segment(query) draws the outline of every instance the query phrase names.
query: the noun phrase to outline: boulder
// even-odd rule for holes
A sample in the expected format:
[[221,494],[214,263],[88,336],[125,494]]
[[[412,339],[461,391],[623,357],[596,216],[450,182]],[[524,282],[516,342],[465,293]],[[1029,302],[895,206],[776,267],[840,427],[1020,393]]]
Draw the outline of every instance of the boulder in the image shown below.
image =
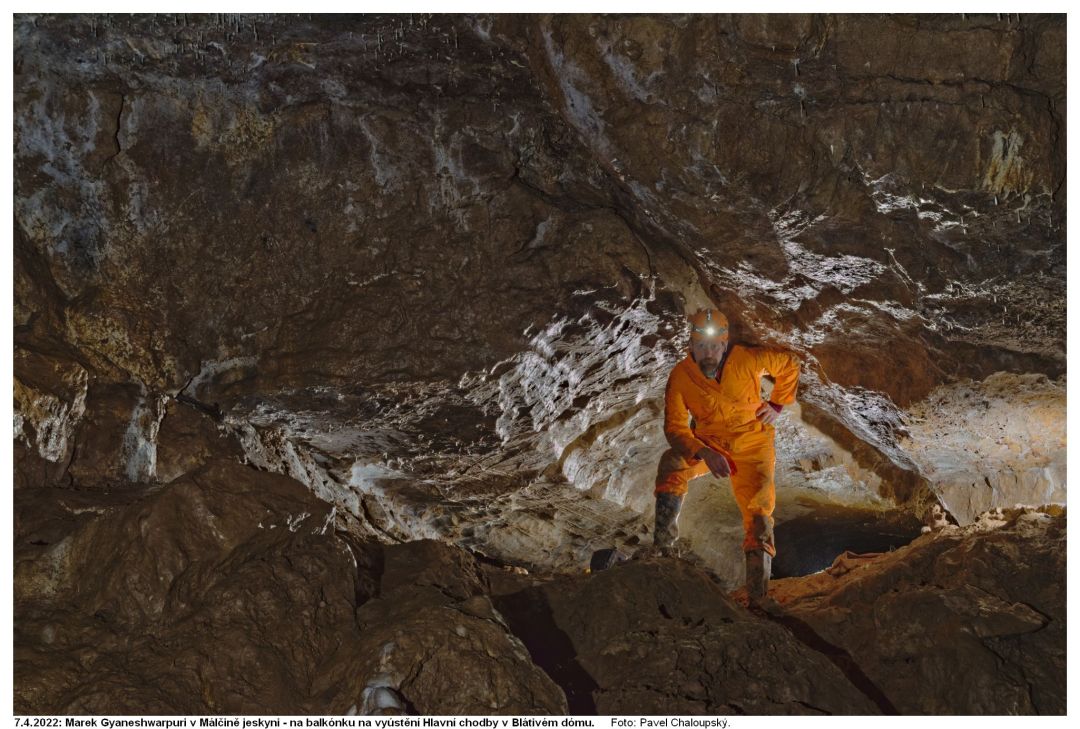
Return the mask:
[[15,587],[17,711],[28,714],[345,713],[369,706],[383,707],[390,680],[404,710],[437,713],[563,713],[563,693],[535,665],[492,608],[472,557],[452,547],[423,542],[385,548],[334,531],[334,511],[293,480],[220,459],[163,486],[107,492],[32,489],[17,504]]
[[879,714],[880,708],[857,688],[829,658],[804,644],[781,626],[753,614],[736,604],[718,583],[698,568],[678,560],[645,558],[588,576],[568,577],[527,587],[495,598],[496,605],[529,648],[536,662],[561,682],[573,713],[628,714]]
[[851,569],[844,567],[808,577],[774,581],[772,593],[787,616],[809,628],[824,641],[847,653],[901,714],[1064,714],[1066,709],[1066,579],[1065,516],[1061,509],[1021,509],[987,514],[968,528],[948,527],[921,537],[908,546],[867,560]]

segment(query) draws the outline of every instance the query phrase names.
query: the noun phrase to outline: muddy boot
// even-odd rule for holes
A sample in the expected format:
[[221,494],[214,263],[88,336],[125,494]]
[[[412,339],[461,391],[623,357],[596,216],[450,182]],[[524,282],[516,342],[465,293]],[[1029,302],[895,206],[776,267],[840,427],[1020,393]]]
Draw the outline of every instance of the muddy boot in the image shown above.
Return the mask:
[[657,553],[663,556],[671,556],[674,551],[674,545],[678,537],[678,518],[681,508],[683,497],[668,493],[656,494],[654,541],[654,547]]
[[766,551],[758,549],[745,552],[746,564],[746,586],[749,599],[752,603],[761,602],[767,595],[771,571],[771,556]]
[[772,516],[759,515],[755,515],[752,520],[752,533],[757,545],[765,549],[770,556],[775,553],[775,543],[773,521]]

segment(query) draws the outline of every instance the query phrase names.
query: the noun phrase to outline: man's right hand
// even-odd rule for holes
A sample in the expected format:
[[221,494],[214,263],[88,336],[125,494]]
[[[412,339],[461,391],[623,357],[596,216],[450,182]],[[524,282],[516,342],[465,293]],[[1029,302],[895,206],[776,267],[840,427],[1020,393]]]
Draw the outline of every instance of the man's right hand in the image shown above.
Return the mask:
[[703,459],[708,467],[711,473],[718,478],[722,478],[730,476],[733,471],[733,467],[729,463],[727,458],[719,452],[710,448],[704,447],[696,454],[698,458]]

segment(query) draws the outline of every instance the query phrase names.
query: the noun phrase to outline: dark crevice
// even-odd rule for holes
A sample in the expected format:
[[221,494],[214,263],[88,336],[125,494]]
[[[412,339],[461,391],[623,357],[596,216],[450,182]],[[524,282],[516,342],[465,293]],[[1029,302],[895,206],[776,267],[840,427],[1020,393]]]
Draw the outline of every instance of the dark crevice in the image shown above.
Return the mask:
[[410,716],[418,716],[426,712],[419,711],[413,702],[404,694],[405,686],[403,685],[400,690],[395,692],[403,705],[405,715]]
[[384,551],[380,545],[375,549],[371,549],[358,538],[346,531],[336,530],[336,536],[342,541],[356,563],[356,582],[354,588],[354,609],[361,607],[370,600],[380,596],[380,587],[385,569],[385,560]]
[[971,85],[981,85],[996,89],[1001,88],[1009,89],[1021,95],[1034,96],[1042,98],[1050,98],[1046,93],[1006,81],[979,78],[974,76],[969,76],[962,79],[946,79],[936,80],[923,78],[907,77],[891,73],[876,75],[865,76],[857,75],[848,75],[847,79],[851,81],[860,81],[886,79],[904,84],[910,84],[922,86],[937,86],[962,89]]
[[863,671],[847,651],[827,641],[819,635],[806,623],[793,616],[767,612],[762,610],[755,609],[751,611],[759,616],[777,623],[783,627],[797,640],[810,649],[824,656],[839,669],[852,685],[877,706],[884,715],[899,715],[899,711],[880,687],[875,684]]
[[99,172],[123,151],[120,140],[120,134],[122,126],[122,120],[126,103],[126,95],[121,92],[119,108],[116,115],[115,126],[112,139],[115,147],[115,151],[103,160]]
[[114,157],[122,152],[122,146],[120,140],[120,134],[122,126],[122,121],[124,109],[126,102],[126,98],[124,94],[121,94],[120,105],[117,113],[116,126],[113,138],[115,144],[116,150]]
[[883,512],[869,509],[813,504],[807,512],[778,524],[775,531],[777,542],[785,546],[772,562],[772,575],[776,578],[803,576],[818,572],[829,567],[837,556],[847,551],[860,554],[887,552],[906,546],[921,535],[922,522],[909,512],[902,510]]
[[525,180],[522,176],[520,167],[515,167],[514,172],[510,178],[511,184],[518,186],[531,195],[543,201],[548,205],[564,212],[576,213],[594,209],[600,206],[591,206],[573,199],[566,196],[557,196],[550,193]]
[[215,404],[212,405],[204,403],[180,391],[175,397],[177,401],[194,408],[199,411],[211,417],[214,421],[219,423],[223,421],[224,416],[220,408]]
[[832,713],[821,708],[813,705],[804,701],[799,700],[795,700],[794,703],[807,709],[815,713],[825,715],[831,715]]
[[503,569],[507,567],[519,567],[527,570],[526,566],[512,560],[508,561],[494,558],[474,549],[472,549],[459,543],[458,546],[469,554],[474,559],[479,563],[492,567]]
[[597,715],[597,709],[594,694],[600,687],[592,677],[577,660],[577,653],[568,635],[557,626],[549,602],[542,588],[532,587],[502,596],[491,596],[497,610],[501,613],[512,633],[522,641],[536,665],[563,690],[567,700],[569,714],[574,715]]

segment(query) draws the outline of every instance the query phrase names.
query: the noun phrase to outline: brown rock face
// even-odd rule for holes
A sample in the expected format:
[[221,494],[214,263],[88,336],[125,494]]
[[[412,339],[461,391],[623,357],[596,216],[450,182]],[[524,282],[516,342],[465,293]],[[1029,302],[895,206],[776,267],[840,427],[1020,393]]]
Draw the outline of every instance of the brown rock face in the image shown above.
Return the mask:
[[[391,710],[436,713],[560,713],[566,709],[562,693],[532,662],[492,609],[473,561],[460,551],[430,541],[387,548],[335,534],[332,510],[294,480],[217,460],[179,480],[149,490],[107,494],[40,489],[20,491],[16,522],[16,702],[19,713],[336,713]],[[374,689],[389,693],[397,702],[384,700]]]
[[879,711],[826,657],[806,647],[781,627],[756,617],[734,604],[718,584],[698,570],[675,560],[635,562],[588,577],[565,579],[511,593],[494,601],[538,661],[550,674],[562,676],[572,712],[603,714],[870,714]]
[[[1005,366],[997,349],[1041,357],[1042,369],[1060,370],[1063,275],[1064,26],[1061,18],[776,17],[587,17],[288,20],[284,18],[106,18],[21,16],[16,22],[16,223],[27,244],[25,311],[41,311],[43,290],[60,293],[64,336],[102,364],[119,367],[155,389],[178,389],[208,362],[251,357],[240,390],[461,376],[521,350],[522,332],[568,306],[572,291],[614,286],[626,297],[629,278],[651,274],[687,296],[687,272],[756,336],[786,339],[815,358],[834,383],[877,388],[903,406],[941,380],[940,359],[974,375]],[[953,357],[949,339],[982,346],[983,357]],[[895,363],[877,354],[891,340],[909,353]]]
[[[648,545],[666,376],[685,351],[684,313],[708,304],[726,310],[735,340],[789,347],[804,361],[798,407],[786,409],[778,427],[780,522],[822,505],[904,510],[919,520],[936,508],[966,526],[988,507],[1065,502],[1066,23],[1064,15],[483,15],[311,16],[22,14],[14,17],[14,339],[17,705],[35,711],[321,711],[562,712],[564,698],[503,626],[469,557],[418,539],[443,540],[489,560],[541,572],[580,571],[596,548]],[[567,689],[574,710],[682,706],[689,711],[929,711],[956,706],[933,692],[906,704],[881,677],[910,657],[931,680],[936,669],[895,646],[836,694],[798,681],[784,694],[759,662],[737,677],[730,666],[761,646],[723,626],[744,626],[726,604],[652,603],[655,588],[715,593],[701,575],[624,567],[626,603],[643,615],[617,649],[625,659],[649,651],[649,636],[704,645],[697,653],[661,650],[667,673],[626,683],[601,644],[623,638],[571,625],[569,594],[600,604],[592,589],[612,576],[537,591],[592,682]],[[1024,699],[1020,674],[1053,683],[1015,653],[1050,630],[999,633],[1034,622],[1021,607],[987,628],[983,595],[955,582],[946,596],[903,582],[906,602],[881,608],[901,618],[933,603],[968,606],[943,623],[985,637],[958,650],[956,661],[1001,655],[1001,711],[1057,711],[1053,691]],[[727,484],[701,479],[688,500],[684,536],[724,588],[741,581],[740,532]],[[752,622],[786,664],[830,668],[771,623]]]
[[1030,510],[988,513],[979,523],[964,530],[954,528],[922,537],[909,546],[883,556],[836,577],[826,573],[775,582],[774,593],[794,627],[808,627],[828,644],[845,651],[901,714],[1065,714],[1066,608],[1063,586],[1066,578],[1065,516]]
[[1064,709],[1064,517],[1027,510],[936,534],[846,573],[779,580],[773,592],[782,606],[770,614],[751,614],[733,602],[713,577],[684,561],[636,561],[593,575],[539,580],[481,568],[466,552],[431,540],[386,547],[333,530],[332,510],[291,479],[223,461],[215,462],[161,487],[106,492],[40,488],[17,491],[15,573],[15,710],[27,713],[589,713],[829,714],[906,713],[1062,713]]
[[437,542],[421,541],[386,549],[379,600],[367,603],[356,613],[363,649],[355,654],[344,672],[345,677],[368,677],[365,685],[356,685],[368,710],[380,708],[377,690],[391,685],[405,700],[400,713],[448,714],[537,714],[566,713],[567,707],[562,691],[532,661],[523,645],[510,633],[501,615],[494,609],[475,561],[465,553]]
[[[215,401],[287,387],[448,378],[483,369],[523,349],[528,326],[543,326],[572,303],[573,293],[613,287],[626,301],[638,276],[647,275],[690,299],[708,296],[729,309],[741,332],[796,346],[835,384],[877,389],[902,407],[957,371],[981,377],[1003,367],[1060,372],[1062,351],[1064,27],[1059,17],[628,17],[341,19],[20,17],[16,24],[16,219],[20,244],[18,324],[53,327],[105,371],[126,373],[153,390],[174,392],[202,373],[193,392]],[[854,419],[824,393],[810,393],[841,421]]]
[[1060,509],[1044,511],[1025,509],[987,515],[976,525],[927,535],[905,548],[883,555],[847,555],[825,573],[773,581],[772,595],[780,604],[749,614],[697,569],[682,561],[634,562],[592,575],[529,583],[518,578],[494,580],[495,602],[541,666],[561,682],[573,711],[607,714],[633,713],[1061,714],[1065,712],[1066,613],[1064,593],[1058,588],[1065,578],[1064,514]]

